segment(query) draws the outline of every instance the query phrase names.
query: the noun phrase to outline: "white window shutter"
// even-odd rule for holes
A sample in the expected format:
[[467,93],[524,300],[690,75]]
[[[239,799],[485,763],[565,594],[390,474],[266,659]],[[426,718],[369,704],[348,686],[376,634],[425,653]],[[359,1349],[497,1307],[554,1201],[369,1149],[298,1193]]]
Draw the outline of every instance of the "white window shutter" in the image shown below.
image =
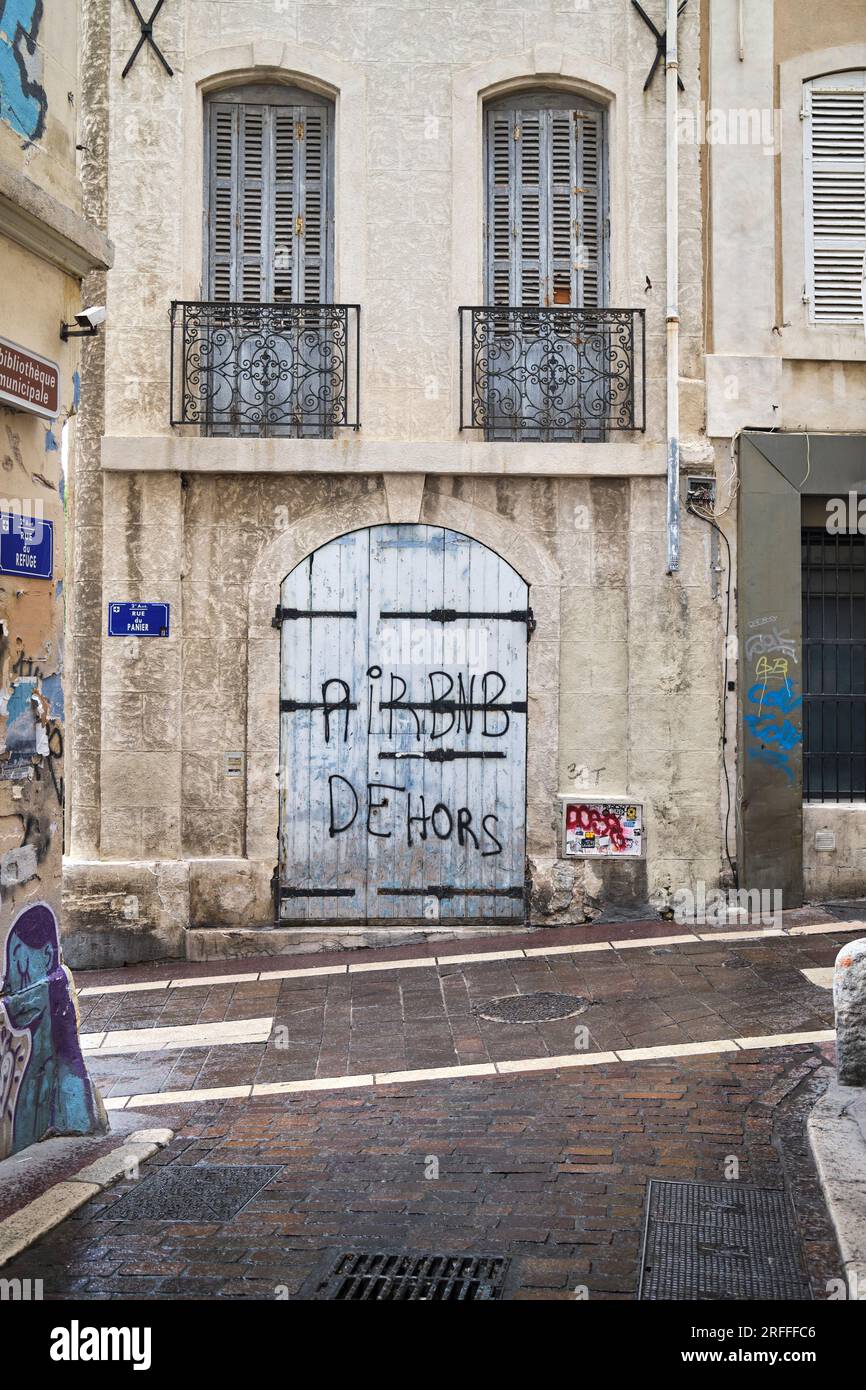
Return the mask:
[[804,124],[806,287],[812,324],[863,323],[864,257],[866,253],[866,70],[815,78],[804,84]]

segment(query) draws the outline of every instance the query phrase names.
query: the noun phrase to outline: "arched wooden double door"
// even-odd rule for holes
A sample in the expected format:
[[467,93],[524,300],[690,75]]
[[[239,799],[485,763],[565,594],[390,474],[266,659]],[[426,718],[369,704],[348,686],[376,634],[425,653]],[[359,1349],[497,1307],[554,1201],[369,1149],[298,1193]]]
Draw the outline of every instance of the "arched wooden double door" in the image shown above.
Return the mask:
[[527,643],[532,621],[526,582],[494,552],[467,536],[433,525],[382,525],[340,536],[309,556],[283,580],[277,618],[281,631],[280,920],[328,922],[467,919],[479,924],[524,919],[527,681]]

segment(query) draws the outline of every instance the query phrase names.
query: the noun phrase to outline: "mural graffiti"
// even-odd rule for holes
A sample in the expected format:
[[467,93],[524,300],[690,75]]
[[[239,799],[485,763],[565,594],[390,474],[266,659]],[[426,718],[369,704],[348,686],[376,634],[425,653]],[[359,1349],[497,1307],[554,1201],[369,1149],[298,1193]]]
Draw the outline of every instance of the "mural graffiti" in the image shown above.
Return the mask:
[[53,910],[43,902],[22,909],[13,922],[5,943],[3,980],[0,992],[0,1156],[21,1149],[38,1140],[55,1135],[77,1135],[99,1131],[106,1126],[103,1108],[86,1072],[77,1031],[77,1014],[71,978],[61,959],[57,922]]
[[754,682],[747,691],[743,717],[747,757],[782,773],[790,783],[794,781],[795,769],[789,757],[802,743],[801,719],[794,713],[802,708],[802,695],[798,693],[798,684],[791,676],[791,664],[799,664],[797,645],[786,630],[780,631],[775,617],[768,617],[758,623],[759,630],[747,638],[745,646],[747,661],[753,663]]
[[28,141],[40,140],[44,130],[47,107],[47,97],[41,80],[38,38],[43,15],[43,0],[0,0],[0,118]]

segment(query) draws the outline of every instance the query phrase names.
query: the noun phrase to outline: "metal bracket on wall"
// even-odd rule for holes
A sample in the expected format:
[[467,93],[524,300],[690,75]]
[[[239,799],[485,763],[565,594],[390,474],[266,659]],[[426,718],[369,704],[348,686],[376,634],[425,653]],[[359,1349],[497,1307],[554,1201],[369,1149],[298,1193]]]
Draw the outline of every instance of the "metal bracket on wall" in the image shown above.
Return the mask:
[[147,43],[153,50],[167,74],[173,76],[174,72],[153,37],[153,29],[154,23],[166,0],[157,0],[149,19],[145,19],[135,0],[129,0],[132,8],[141,27],[141,35],[121,74],[122,79],[125,79],[131,70],[142,47]]
[[[661,33],[637,0],[632,0],[632,4],[656,38],[657,50],[643,88],[645,92],[649,87],[660,63],[664,63],[666,57],[667,31]],[[678,17],[686,7],[688,0],[682,0],[677,12]],[[678,74],[678,86],[680,90],[685,91],[684,84]]]

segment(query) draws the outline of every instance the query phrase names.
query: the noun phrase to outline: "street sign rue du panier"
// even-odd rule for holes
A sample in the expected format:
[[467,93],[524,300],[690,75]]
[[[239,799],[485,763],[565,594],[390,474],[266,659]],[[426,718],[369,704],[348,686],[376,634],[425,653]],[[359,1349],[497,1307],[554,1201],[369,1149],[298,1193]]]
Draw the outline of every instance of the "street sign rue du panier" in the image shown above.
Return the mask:
[[113,602],[108,605],[108,636],[168,637],[170,633],[170,605],[162,602]]
[[0,336],[0,402],[15,409],[34,414],[43,418],[54,419],[59,414],[60,374],[58,364]]

